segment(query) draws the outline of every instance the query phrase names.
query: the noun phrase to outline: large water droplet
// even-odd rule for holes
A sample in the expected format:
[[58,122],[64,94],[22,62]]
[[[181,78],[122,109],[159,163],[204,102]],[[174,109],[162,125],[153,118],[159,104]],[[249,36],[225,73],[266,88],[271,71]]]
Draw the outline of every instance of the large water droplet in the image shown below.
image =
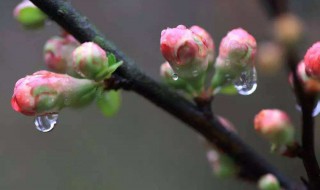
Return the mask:
[[176,79],[177,81],[179,77],[178,76],[175,72],[172,76],[172,79],[176,81]]
[[48,132],[52,130],[55,126],[57,122],[58,118],[58,114],[49,114],[45,115],[37,116],[34,121],[34,123],[36,127],[36,129],[42,132]]
[[234,81],[234,86],[237,90],[239,94],[244,95],[249,95],[253,93],[256,90],[257,86],[257,75],[255,67],[253,67],[248,69],[247,69],[241,73],[240,77]]
[[[319,115],[320,111],[320,101],[318,101],[313,110],[312,116],[315,117],[318,115]],[[301,106],[297,104],[296,107],[297,110],[301,112]]]

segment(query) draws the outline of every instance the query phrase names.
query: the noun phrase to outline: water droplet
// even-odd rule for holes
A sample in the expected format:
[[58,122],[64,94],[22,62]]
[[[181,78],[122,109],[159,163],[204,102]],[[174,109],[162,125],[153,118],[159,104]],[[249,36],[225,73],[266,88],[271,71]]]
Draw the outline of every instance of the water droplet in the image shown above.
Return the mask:
[[[315,117],[318,115],[319,115],[320,111],[320,101],[318,101],[313,110],[312,116]],[[295,104],[297,105],[295,106],[297,110],[301,112],[301,106],[299,104]]]
[[42,132],[48,132],[52,130],[55,126],[57,122],[58,118],[58,114],[49,114],[45,115],[37,116],[34,121],[34,123],[36,127],[36,129]]
[[199,74],[198,70],[194,70],[193,72],[192,70],[192,75],[193,77],[197,77]]
[[179,77],[178,76],[175,72],[172,76],[172,78],[174,81],[178,80]]
[[253,93],[256,90],[257,86],[257,75],[255,67],[253,67],[248,69],[247,69],[241,73],[240,77],[234,81],[234,85],[237,90],[239,94],[244,95],[249,95]]

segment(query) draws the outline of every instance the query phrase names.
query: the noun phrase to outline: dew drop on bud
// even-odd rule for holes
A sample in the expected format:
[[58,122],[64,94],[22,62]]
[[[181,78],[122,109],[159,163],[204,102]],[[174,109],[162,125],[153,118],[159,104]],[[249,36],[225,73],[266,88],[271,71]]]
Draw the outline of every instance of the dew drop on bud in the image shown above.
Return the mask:
[[175,81],[177,81],[179,77],[178,76],[175,72],[172,76],[172,79]]
[[36,127],[36,129],[42,132],[48,132],[52,130],[55,126],[57,122],[58,118],[58,114],[54,113],[56,114],[50,114],[38,116],[35,118],[34,123]]
[[257,75],[255,67],[254,67],[247,69],[240,74],[240,77],[233,82],[234,86],[237,90],[240,95],[249,95],[253,93],[256,90],[257,86]]

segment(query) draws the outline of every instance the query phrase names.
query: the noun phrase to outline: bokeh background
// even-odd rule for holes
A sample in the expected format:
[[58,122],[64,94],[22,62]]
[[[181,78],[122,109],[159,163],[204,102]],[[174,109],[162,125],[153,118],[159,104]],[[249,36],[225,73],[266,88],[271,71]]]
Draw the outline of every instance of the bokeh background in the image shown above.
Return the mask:
[[[257,188],[253,185],[233,179],[219,179],[213,176],[205,156],[205,151],[196,134],[182,123],[133,92],[123,92],[123,103],[120,113],[114,118],[104,118],[95,105],[79,110],[64,109],[60,114],[58,126],[51,132],[45,134],[37,131],[33,124],[33,118],[16,113],[11,109],[10,100],[15,82],[20,78],[39,70],[46,68],[43,62],[42,48],[48,38],[59,33],[59,27],[54,23],[49,23],[47,27],[40,31],[26,31],[12,18],[12,11],[19,0],[0,0],[0,189],[51,190],[85,190],[89,189],[96,190],[104,189],[123,190],[131,189],[138,190],[210,190],[215,189],[248,190]],[[206,28],[213,36],[217,46],[228,30],[238,27],[243,27],[256,37],[259,42],[271,38],[271,24],[257,0],[240,1],[236,0],[145,0],[71,0],[72,4],[89,18],[94,23],[147,73],[159,81],[159,66],[164,60],[159,51],[159,38],[162,29],[182,24],[189,26],[196,24]],[[253,148],[290,177],[298,180],[300,175],[305,175],[301,162],[296,159],[291,160],[269,153],[269,144],[255,133],[252,122],[254,116],[261,108],[279,108],[287,111],[299,127],[299,113],[295,109],[295,100],[287,83],[286,69],[272,76],[268,76],[258,73],[259,79],[257,91],[252,96],[217,96],[213,105],[215,112],[230,119],[236,126],[240,136],[248,142]],[[318,0],[290,0],[290,8],[303,19],[307,38],[300,48],[302,53],[315,41],[320,39],[319,12],[320,7]],[[319,145],[316,154],[320,156]],[[316,135],[320,135],[318,129]]]

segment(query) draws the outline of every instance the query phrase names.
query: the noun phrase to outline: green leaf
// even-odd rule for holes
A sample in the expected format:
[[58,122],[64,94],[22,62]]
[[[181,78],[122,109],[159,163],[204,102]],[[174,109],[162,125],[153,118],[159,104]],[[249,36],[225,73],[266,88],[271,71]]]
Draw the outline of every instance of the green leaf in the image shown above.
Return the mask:
[[121,103],[121,96],[120,91],[116,91],[112,90],[111,91],[107,91],[102,93],[97,99],[97,104],[104,116],[109,117],[113,116],[119,111]]
[[114,72],[115,72],[117,68],[121,66],[123,63],[123,61],[121,61],[116,63],[115,63],[108,68],[108,71],[110,75]]
[[114,54],[110,53],[108,56],[108,65],[111,66],[116,63],[116,58]]

